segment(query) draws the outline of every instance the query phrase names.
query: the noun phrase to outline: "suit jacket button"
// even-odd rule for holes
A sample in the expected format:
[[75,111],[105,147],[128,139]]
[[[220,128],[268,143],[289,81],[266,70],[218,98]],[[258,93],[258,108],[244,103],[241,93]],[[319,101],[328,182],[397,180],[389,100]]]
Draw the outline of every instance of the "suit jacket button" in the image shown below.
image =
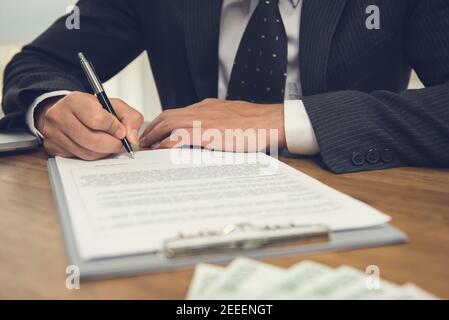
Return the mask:
[[381,160],[385,163],[389,163],[393,161],[394,157],[393,152],[393,150],[389,148],[385,148],[382,152],[381,156]]
[[379,162],[381,157],[380,154],[380,152],[376,149],[370,149],[366,157],[367,162],[371,164],[375,164]]
[[360,166],[364,164],[365,162],[365,158],[363,153],[359,151],[354,151],[352,155],[352,163],[356,166]]

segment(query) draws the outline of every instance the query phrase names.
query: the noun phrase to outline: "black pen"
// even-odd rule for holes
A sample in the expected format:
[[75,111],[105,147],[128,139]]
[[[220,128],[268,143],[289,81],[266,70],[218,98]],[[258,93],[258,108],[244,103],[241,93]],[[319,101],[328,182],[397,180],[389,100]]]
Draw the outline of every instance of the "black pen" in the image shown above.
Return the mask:
[[[81,65],[86,76],[93,90],[94,94],[97,98],[104,109],[116,117],[117,116],[108,97],[107,96],[101,82],[96,74],[95,70],[90,62],[85,58],[84,54],[80,52],[78,55]],[[124,147],[131,157],[134,159],[134,152],[132,147],[126,137],[121,140]]]

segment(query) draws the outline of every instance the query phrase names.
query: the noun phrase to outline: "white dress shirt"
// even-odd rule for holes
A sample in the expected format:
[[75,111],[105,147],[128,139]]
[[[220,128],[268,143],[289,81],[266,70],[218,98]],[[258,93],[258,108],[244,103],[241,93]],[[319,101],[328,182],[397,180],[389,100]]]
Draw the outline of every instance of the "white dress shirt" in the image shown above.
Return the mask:
[[[284,123],[287,146],[290,153],[306,155],[313,155],[319,152],[317,141],[309,118],[301,99],[301,89],[299,63],[299,41],[301,10],[300,0],[279,0],[279,7],[286,31],[288,42],[288,58],[284,108]],[[248,23],[260,0],[224,0],[221,14],[219,48],[219,71],[218,98],[225,99],[233,65],[241,39]],[[29,109],[26,117],[29,128],[37,137],[42,137],[34,125],[34,109],[43,101],[48,98],[67,94],[67,91],[56,91],[39,96],[33,103]]]
[[[318,153],[319,149],[311,123],[304,106],[300,98],[302,94],[301,89],[299,62],[299,41],[301,10],[302,2],[299,0],[279,0],[279,8],[286,32],[288,41],[288,53],[287,74],[284,107],[284,119],[285,135],[288,149],[290,153],[306,155],[313,155]],[[247,25],[260,0],[224,0],[222,9],[220,27],[219,54],[219,74],[218,95],[220,99],[225,99],[234,61],[242,38]]]

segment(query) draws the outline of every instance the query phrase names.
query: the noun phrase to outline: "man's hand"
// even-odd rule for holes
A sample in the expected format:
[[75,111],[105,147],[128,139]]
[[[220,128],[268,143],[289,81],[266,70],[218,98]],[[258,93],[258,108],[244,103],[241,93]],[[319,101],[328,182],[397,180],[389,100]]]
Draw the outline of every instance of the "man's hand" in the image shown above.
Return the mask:
[[269,105],[256,104],[239,101],[229,101],[213,99],[207,99],[199,103],[183,108],[164,111],[147,127],[140,139],[140,147],[152,147],[156,149],[179,147],[184,145],[199,146],[210,149],[226,151],[249,152],[264,151],[271,147],[282,148],[286,146],[284,127],[284,121],[283,104]]
[[96,160],[106,157],[111,154],[120,152],[122,148],[121,140],[126,136],[132,144],[138,143],[138,132],[143,122],[143,118],[141,114],[119,99],[110,99],[118,118],[118,119],[103,109],[95,96],[85,93],[73,92],[53,104],[43,106],[36,116],[37,128],[44,137],[44,147],[49,154],[67,157],[76,157],[86,160]]

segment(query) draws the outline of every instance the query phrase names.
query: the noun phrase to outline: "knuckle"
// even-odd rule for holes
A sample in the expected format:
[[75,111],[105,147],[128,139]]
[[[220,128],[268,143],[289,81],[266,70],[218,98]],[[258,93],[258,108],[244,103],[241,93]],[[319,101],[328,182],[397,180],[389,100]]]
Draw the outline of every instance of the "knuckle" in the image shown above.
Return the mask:
[[213,103],[217,101],[217,99],[213,98],[207,98],[203,100],[202,103],[204,104],[208,104]]
[[163,121],[164,121],[170,118],[171,110],[167,110],[163,111],[160,115],[160,119]]
[[201,108],[205,106],[205,103],[203,102],[199,102],[201,103],[194,104],[187,107],[186,108],[194,112],[196,112]]
[[69,103],[71,103],[79,101],[84,95],[84,93],[77,91],[75,91],[68,94],[68,95],[63,98],[63,100]]
[[140,112],[136,112],[135,117],[137,122],[138,121],[139,123],[143,123],[144,119],[143,113],[142,115]]
[[110,117],[107,121],[109,121],[108,131],[110,131],[110,133],[115,134],[115,131],[119,128],[120,124],[120,123],[118,119],[114,117]]
[[70,93],[60,100],[60,104],[62,105],[69,104],[69,105],[73,103],[73,102],[76,98],[75,99],[76,94],[73,92],[71,93]]
[[122,99],[118,98],[112,98],[110,99],[112,104],[113,103],[125,104],[125,103]]
[[56,107],[52,107],[47,110],[44,115],[45,119],[56,122],[60,119],[58,108],[58,107],[54,106]]
[[117,113],[121,113],[126,112],[126,111],[129,107],[126,102],[119,98],[112,98],[114,99],[110,99],[111,103],[112,104],[114,108]]
[[91,124],[94,128],[98,128],[101,127],[104,122],[105,118],[103,113],[101,112],[95,112],[91,117]]

